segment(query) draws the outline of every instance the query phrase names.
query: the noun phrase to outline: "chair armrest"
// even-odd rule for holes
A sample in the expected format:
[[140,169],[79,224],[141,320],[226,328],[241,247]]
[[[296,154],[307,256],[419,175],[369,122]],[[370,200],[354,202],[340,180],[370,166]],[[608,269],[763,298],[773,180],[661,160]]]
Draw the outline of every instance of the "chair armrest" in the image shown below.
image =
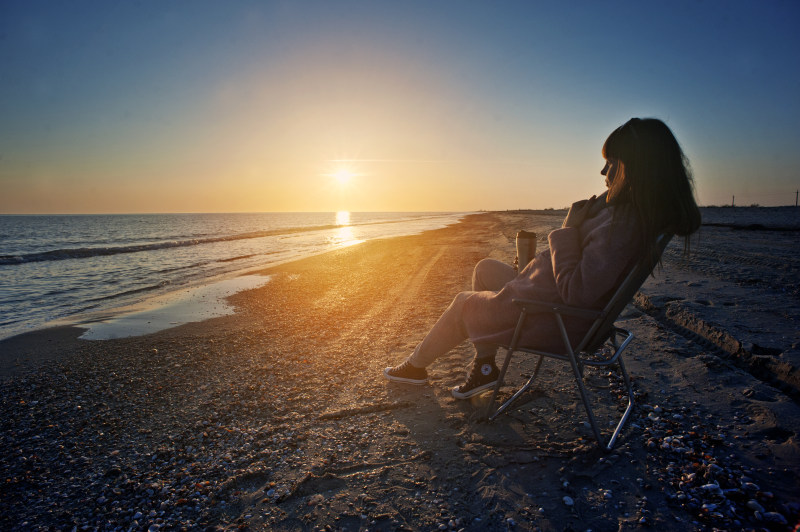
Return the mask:
[[519,299],[513,299],[513,302],[519,306],[525,313],[536,312],[544,312],[577,317],[594,320],[602,315],[602,311],[585,309],[584,308],[572,307],[555,303],[535,300]]

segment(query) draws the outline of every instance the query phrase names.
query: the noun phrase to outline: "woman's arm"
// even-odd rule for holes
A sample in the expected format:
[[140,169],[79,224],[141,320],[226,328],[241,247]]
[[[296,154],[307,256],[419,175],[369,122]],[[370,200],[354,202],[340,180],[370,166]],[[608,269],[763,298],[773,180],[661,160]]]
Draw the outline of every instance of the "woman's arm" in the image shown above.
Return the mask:
[[606,199],[607,197],[607,192],[603,192],[600,196],[593,196],[587,200],[583,200],[573,203],[563,223],[562,227],[578,227],[587,219],[596,216],[600,211],[608,206]]
[[587,231],[582,231],[579,227],[567,226],[549,233],[549,240],[554,277],[560,297],[566,304],[581,307],[595,307],[600,298],[614,288],[632,260],[639,256],[639,241],[635,224],[612,221],[612,210],[606,209],[590,222],[594,227]]

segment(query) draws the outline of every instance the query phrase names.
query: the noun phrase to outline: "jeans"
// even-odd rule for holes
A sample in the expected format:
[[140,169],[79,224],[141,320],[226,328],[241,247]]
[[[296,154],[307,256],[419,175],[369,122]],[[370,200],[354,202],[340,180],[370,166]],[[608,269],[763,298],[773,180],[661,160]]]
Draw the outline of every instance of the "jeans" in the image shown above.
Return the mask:
[[[425,368],[439,357],[445,354],[468,338],[462,317],[462,312],[465,300],[474,292],[483,291],[499,291],[506,284],[515,278],[517,273],[511,265],[492,259],[483,259],[474,268],[472,280],[472,290],[459,293],[408,359],[414,367]],[[476,344],[478,357],[493,356],[496,350],[496,346]]]

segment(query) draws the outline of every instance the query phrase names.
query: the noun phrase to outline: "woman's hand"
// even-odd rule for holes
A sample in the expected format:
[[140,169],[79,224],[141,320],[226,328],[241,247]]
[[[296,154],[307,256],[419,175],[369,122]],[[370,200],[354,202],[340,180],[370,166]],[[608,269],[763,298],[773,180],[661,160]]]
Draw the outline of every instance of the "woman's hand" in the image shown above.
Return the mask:
[[589,200],[583,200],[573,203],[563,223],[562,227],[579,227],[588,216],[591,211],[593,205],[597,199],[596,196],[592,196]]

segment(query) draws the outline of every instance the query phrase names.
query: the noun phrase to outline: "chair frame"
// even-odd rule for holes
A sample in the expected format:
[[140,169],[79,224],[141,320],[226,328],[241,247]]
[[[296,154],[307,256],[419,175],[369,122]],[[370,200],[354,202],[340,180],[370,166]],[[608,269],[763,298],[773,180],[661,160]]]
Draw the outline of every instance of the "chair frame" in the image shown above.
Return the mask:
[[[506,348],[507,352],[486,411],[487,420],[492,421],[532,386],[539,373],[544,358],[550,358],[569,363],[573,374],[593,432],[598,444],[608,451],[612,450],[621,431],[634,407],[634,397],[629,376],[622,359],[622,354],[633,338],[633,333],[613,325],[619,315],[651,273],[654,267],[644,256],[630,271],[603,310],[591,310],[542,301],[515,299],[514,303],[520,307],[521,311],[511,342]],[[583,379],[583,366],[606,367],[615,364],[619,366],[628,398],[628,404],[607,444],[603,442]],[[517,345],[528,318],[531,313],[549,313],[554,316],[565,348],[565,353],[548,352]],[[494,406],[514,352],[523,352],[539,356],[533,374],[526,383],[495,411]],[[571,316],[594,320],[592,325],[576,347],[572,347],[563,320],[563,316]],[[582,354],[589,355],[607,346],[611,351],[610,355],[600,360],[593,360],[578,355]],[[659,257],[673,236],[664,233],[657,238],[657,248]]]

